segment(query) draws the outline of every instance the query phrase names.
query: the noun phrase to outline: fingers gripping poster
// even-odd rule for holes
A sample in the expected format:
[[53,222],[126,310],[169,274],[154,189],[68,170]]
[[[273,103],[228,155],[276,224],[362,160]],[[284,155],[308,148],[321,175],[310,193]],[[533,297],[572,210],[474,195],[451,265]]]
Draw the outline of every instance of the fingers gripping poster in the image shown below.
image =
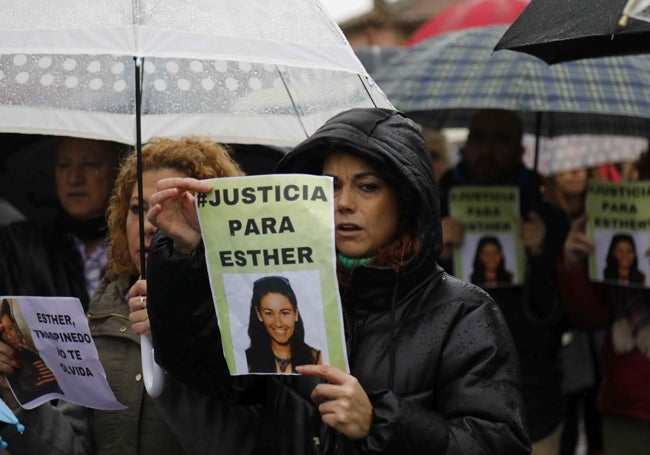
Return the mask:
[[0,311],[0,339],[13,350],[13,363],[14,373],[5,375],[10,388],[18,403],[25,409],[32,409],[50,400],[59,398],[88,407],[109,410],[117,410],[126,408],[117,401],[109,385],[90,332],[86,316],[78,299],[69,297],[2,297]]
[[650,271],[650,206],[647,201],[650,194],[650,182],[618,183],[599,181],[592,181],[588,184],[586,207],[589,217],[587,223],[587,236],[595,245],[589,257],[590,280],[634,287],[648,287]]
[[523,283],[524,258],[523,247],[519,233],[520,228],[519,215],[519,193],[517,187],[479,186],[461,186],[450,189],[450,216],[462,224],[464,234],[462,245],[454,249],[454,275],[466,281],[485,287],[503,287],[517,285]]
[[336,275],[334,236],[332,179],[328,177],[295,174],[223,178],[208,180],[214,190],[207,194],[198,194],[196,199],[213,297],[219,323],[224,354],[231,374],[293,374],[296,366],[306,364],[329,364],[349,372],[345,346],[341,308]]

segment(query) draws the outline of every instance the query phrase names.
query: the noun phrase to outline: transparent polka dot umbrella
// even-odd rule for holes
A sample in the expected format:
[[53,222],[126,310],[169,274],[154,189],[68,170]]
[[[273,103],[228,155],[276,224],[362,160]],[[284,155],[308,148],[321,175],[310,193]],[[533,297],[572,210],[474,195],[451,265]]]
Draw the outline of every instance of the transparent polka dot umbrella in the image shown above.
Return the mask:
[[[176,137],[191,134],[206,135],[223,142],[291,146],[303,139],[336,113],[349,108],[373,106],[390,107],[390,103],[369,77],[335,22],[316,0],[240,0],[236,1],[196,0],[51,0],[0,0],[0,131],[79,136],[136,144],[136,126],[137,108],[141,108],[141,133],[143,142],[154,136]],[[136,91],[141,88],[141,106],[136,106]]]
[[[188,135],[208,136],[219,142],[291,146],[305,138],[336,113],[355,107],[393,107],[368,75],[338,27],[316,0],[0,0],[0,132],[64,135],[116,141],[134,145],[139,155],[142,143],[155,136],[178,137]],[[144,383],[150,396],[161,394],[164,375],[154,360],[149,339],[141,336]],[[141,244],[144,218],[140,212]],[[138,187],[142,186],[140,165]]]

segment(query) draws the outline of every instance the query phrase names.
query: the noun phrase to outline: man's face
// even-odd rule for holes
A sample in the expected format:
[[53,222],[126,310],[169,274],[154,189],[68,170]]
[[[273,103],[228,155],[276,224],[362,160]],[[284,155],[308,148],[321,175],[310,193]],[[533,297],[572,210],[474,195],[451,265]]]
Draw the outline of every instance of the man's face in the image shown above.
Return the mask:
[[55,178],[57,195],[61,205],[71,217],[80,220],[90,219],[105,213],[108,199],[112,190],[116,174],[115,153],[107,143],[94,140],[74,138],[62,138],[59,143],[55,161]]
[[475,115],[470,125],[467,142],[463,151],[463,160],[472,183],[479,184],[506,184],[513,183],[514,173],[516,167],[521,161],[523,150],[520,139],[519,125],[514,114],[506,111],[492,110],[481,111]]

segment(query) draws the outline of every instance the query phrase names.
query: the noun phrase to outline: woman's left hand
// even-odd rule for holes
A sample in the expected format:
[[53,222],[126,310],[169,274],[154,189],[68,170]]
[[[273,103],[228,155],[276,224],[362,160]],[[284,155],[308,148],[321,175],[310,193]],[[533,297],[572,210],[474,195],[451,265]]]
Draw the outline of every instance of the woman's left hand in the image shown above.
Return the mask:
[[145,280],[140,279],[133,285],[129,291],[129,308],[130,310],[129,319],[131,323],[132,329],[136,334],[146,334],[151,340],[151,334],[150,323],[146,306],[147,285]]
[[373,408],[368,396],[355,376],[350,375],[335,367],[324,365],[304,365],[296,367],[296,372],[300,374],[320,377],[328,382],[316,386],[312,392],[311,398],[317,405],[324,423],[352,440],[358,440],[366,437],[369,433],[372,421],[372,414]]

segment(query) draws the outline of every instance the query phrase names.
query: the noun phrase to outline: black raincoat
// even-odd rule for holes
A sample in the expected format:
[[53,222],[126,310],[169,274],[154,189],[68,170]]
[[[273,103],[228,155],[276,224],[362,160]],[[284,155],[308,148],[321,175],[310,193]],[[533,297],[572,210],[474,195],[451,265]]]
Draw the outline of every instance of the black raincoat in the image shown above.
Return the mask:
[[393,175],[389,183],[406,195],[410,216],[417,216],[423,254],[411,260],[404,272],[397,274],[390,268],[368,265],[356,267],[351,276],[349,293],[342,299],[350,373],[358,379],[373,405],[373,418],[369,436],[359,441],[351,441],[322,424],[319,413],[309,397],[317,380],[299,376],[229,377],[218,340],[218,331],[201,248],[184,257],[173,251],[170,239],[158,233],[149,254],[149,309],[157,361],[177,379],[201,392],[188,398],[188,407],[202,417],[167,416],[190,452],[200,453],[200,447],[214,447],[213,453],[308,454],[517,454],[529,452],[529,442],[524,424],[517,355],[503,317],[491,298],[476,286],[459,281],[443,272],[436,262],[442,242],[437,188],[425,145],[414,124],[398,112],[378,109],[356,109],[337,115],[285,157],[278,166],[279,172],[320,173],[323,156],[332,149],[354,154]]

